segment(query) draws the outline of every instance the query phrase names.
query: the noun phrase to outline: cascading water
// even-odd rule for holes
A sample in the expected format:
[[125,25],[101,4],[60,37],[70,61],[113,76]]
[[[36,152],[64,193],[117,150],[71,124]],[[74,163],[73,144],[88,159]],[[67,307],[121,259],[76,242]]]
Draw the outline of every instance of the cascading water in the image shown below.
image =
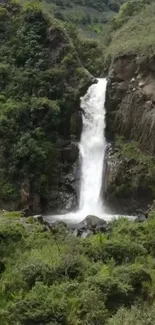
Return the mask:
[[104,158],[106,150],[106,140],[104,135],[105,123],[105,110],[104,103],[105,105],[106,87],[107,82],[106,79],[98,79],[97,83],[92,85],[88,90],[86,94],[81,100],[81,106],[83,113],[83,128],[81,136],[81,140],[79,144],[80,151],[81,165],[81,175],[80,194],[79,205],[78,210],[62,215],[50,216],[45,219],[50,219],[52,216],[52,220],[56,219],[61,220],[72,223],[78,223],[83,220],[86,216],[90,215],[94,215],[104,219],[105,220],[110,220],[112,217],[112,215],[106,213],[105,208],[103,204],[103,199],[100,194],[101,194],[104,166]]
[[[105,156],[107,148],[106,140],[104,135],[105,125],[105,106],[106,86],[107,82],[106,79],[98,79],[97,83],[92,85],[88,90],[87,94],[81,99],[81,106],[83,113],[83,128],[79,145],[80,150],[81,168],[81,177],[80,192],[79,205],[78,210],[73,212],[59,215],[51,216],[46,216],[46,220],[50,221],[59,220],[63,220],[67,223],[75,224],[81,222],[86,216],[90,215],[94,215],[104,219],[104,220],[109,221],[114,218],[118,218],[120,215],[113,215],[106,212],[106,208],[103,201],[103,194],[101,197],[101,191],[105,187],[103,183],[105,182],[104,172],[105,170]],[[133,216],[125,216],[129,218],[133,220]]]
[[86,216],[89,214],[100,215],[104,212],[101,195],[102,179],[104,158],[106,147],[106,140],[104,135],[105,123],[105,107],[104,107],[106,91],[106,86],[107,82],[106,79],[98,79],[98,83],[92,85],[89,89],[87,93],[81,100],[81,107],[83,110],[83,129],[81,137],[80,145],[81,163],[81,182],[80,195],[79,210],[81,214]]

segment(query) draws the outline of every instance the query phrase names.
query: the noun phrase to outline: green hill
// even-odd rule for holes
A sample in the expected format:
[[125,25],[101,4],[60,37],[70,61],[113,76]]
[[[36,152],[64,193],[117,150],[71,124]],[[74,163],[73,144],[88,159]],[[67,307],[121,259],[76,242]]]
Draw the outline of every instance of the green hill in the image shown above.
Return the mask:
[[94,37],[98,36],[103,37],[107,32],[108,28],[107,23],[109,23],[114,15],[119,11],[120,6],[125,0],[98,0],[94,1],[90,0],[72,0],[74,1],[68,0],[44,0],[44,6],[48,12],[54,12],[56,17],[57,18],[63,21],[67,21],[73,23],[78,27],[79,31],[82,36],[84,35],[90,37]]
[[122,6],[120,11],[115,18],[113,22],[112,29],[111,38],[110,43],[107,50],[107,57],[109,60],[119,55],[131,53],[139,54],[144,55],[149,55],[150,56],[154,54],[155,48],[155,25],[154,21],[155,11],[155,4],[154,0],[139,0],[137,1],[129,1]]

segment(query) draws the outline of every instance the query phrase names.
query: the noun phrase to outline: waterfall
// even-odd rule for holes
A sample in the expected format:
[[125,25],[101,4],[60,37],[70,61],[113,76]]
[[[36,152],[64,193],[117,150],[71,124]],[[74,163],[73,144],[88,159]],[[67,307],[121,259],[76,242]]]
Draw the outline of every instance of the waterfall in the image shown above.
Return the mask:
[[79,209],[82,214],[86,215],[90,214],[97,215],[101,215],[104,210],[102,203],[101,193],[104,158],[105,153],[106,149],[106,140],[104,135],[105,123],[105,107],[104,107],[106,91],[106,86],[107,82],[106,79],[98,79],[98,83],[94,84],[89,88],[87,93],[81,100],[81,107],[83,111],[83,127],[80,144],[81,166],[81,181],[80,196]]
[[[105,107],[106,87],[107,83],[106,79],[98,79],[97,83],[92,85],[88,90],[85,96],[81,98],[81,107],[83,114],[83,126],[80,143],[79,142],[81,167],[81,175],[79,205],[77,210],[70,213],[52,216],[45,216],[47,221],[61,220],[71,224],[76,224],[82,221],[87,215],[95,215],[107,221],[121,217],[118,215],[110,214],[107,210],[103,198],[103,189],[105,189],[106,177],[106,156],[108,145],[107,145],[104,133],[105,129]],[[134,220],[134,216],[123,216],[129,219]]]
[[103,193],[101,197],[102,184],[104,181],[103,177],[105,169],[104,167],[105,161],[105,155],[107,147],[106,141],[104,133],[105,127],[105,106],[106,86],[107,82],[106,79],[98,79],[97,83],[92,85],[88,90],[85,96],[81,98],[81,107],[83,114],[83,128],[79,145],[80,150],[81,172],[80,192],[79,205],[78,210],[69,213],[53,216],[47,216],[46,219],[50,221],[50,218],[58,220],[63,220],[70,223],[78,223],[83,220],[86,216],[90,215],[94,215],[104,219],[105,220],[111,220],[112,216],[106,213],[105,207],[103,203]]

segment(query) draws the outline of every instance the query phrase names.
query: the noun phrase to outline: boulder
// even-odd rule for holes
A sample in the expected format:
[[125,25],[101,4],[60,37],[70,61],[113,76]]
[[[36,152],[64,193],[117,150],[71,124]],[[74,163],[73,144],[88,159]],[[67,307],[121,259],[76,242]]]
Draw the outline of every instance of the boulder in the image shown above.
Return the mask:
[[135,220],[135,222],[143,222],[147,220],[146,216],[144,215],[138,215]]
[[65,222],[56,220],[56,221],[53,222],[48,224],[49,227],[51,232],[55,234],[65,230],[66,233],[68,233],[68,231],[67,224]]
[[78,159],[79,153],[79,149],[77,144],[75,143],[71,143],[71,144],[67,146],[62,149],[62,162],[65,162],[63,163],[67,162],[71,164],[72,164]]
[[42,223],[44,223],[44,221],[42,215],[34,215],[33,218],[35,221]]
[[81,235],[82,237],[82,234],[87,232],[88,230],[93,233],[102,232],[108,231],[107,230],[107,224],[105,220],[101,219],[98,217],[92,215],[88,215],[83,221],[79,223],[78,228],[78,235]]

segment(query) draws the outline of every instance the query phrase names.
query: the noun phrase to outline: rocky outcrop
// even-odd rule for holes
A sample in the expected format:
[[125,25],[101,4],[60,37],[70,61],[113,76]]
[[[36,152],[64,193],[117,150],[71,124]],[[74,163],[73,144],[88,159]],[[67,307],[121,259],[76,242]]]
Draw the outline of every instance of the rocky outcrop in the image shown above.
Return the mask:
[[154,183],[153,175],[151,170],[143,159],[138,160],[131,157],[128,157],[122,154],[121,150],[117,146],[117,142],[109,153],[108,162],[106,184],[106,193],[105,193],[107,204],[111,209],[112,213],[123,214],[139,215],[143,215],[147,213],[148,206],[153,199],[154,195],[155,181]]
[[34,215],[34,220],[48,227],[52,232],[56,232],[58,230],[62,227],[67,229],[76,236],[79,237],[85,238],[93,234],[98,234],[96,233],[102,232],[104,233],[108,231],[108,225],[106,221],[95,216],[91,215],[87,216],[83,221],[78,224],[73,224],[71,219],[71,223],[55,220],[54,218],[47,216],[42,217],[41,215],[36,215],[35,217]]
[[[69,234],[73,234],[74,236],[83,238],[84,239],[92,235],[94,235],[100,233],[104,233],[108,234],[112,232],[111,231],[114,220],[107,222],[104,220],[92,215],[87,216],[83,221],[78,224],[73,224],[68,221],[57,220],[52,217],[49,216],[35,215],[31,221],[37,222],[41,224],[43,226],[43,230],[46,231],[51,232],[55,234],[62,232],[68,236]],[[131,223],[132,222],[141,223],[147,221],[147,217],[143,214],[142,213],[135,216],[137,217],[130,218]],[[25,218],[22,217],[21,220],[23,225],[26,225]]]
[[[106,195],[108,203],[113,207],[114,211],[129,213],[138,212],[141,207],[143,211],[146,211],[148,206],[152,201],[154,196],[154,175],[152,167],[153,157],[155,153],[155,57],[149,58],[143,57],[139,57],[135,55],[126,55],[116,58],[110,68],[107,90],[106,105],[107,112],[106,117],[106,135],[108,140],[113,143],[112,149],[109,155]],[[138,159],[128,152],[125,147],[125,143],[132,141],[137,145],[137,155],[143,159]],[[124,137],[124,147],[117,146],[116,136]]]
[[115,134],[123,135],[126,139],[138,141],[143,150],[148,150],[151,154],[155,154],[155,76],[155,57],[149,60],[145,58],[141,58],[134,56],[124,56],[116,59],[110,69],[109,79],[108,83],[106,104],[107,112],[107,127],[106,131],[108,139],[113,139]]
[[83,238],[87,237],[92,234],[95,234],[99,232],[106,232],[107,230],[107,225],[106,221],[95,216],[91,215],[88,215],[83,221],[79,223],[77,229],[75,230],[75,234],[78,236],[82,236]]

